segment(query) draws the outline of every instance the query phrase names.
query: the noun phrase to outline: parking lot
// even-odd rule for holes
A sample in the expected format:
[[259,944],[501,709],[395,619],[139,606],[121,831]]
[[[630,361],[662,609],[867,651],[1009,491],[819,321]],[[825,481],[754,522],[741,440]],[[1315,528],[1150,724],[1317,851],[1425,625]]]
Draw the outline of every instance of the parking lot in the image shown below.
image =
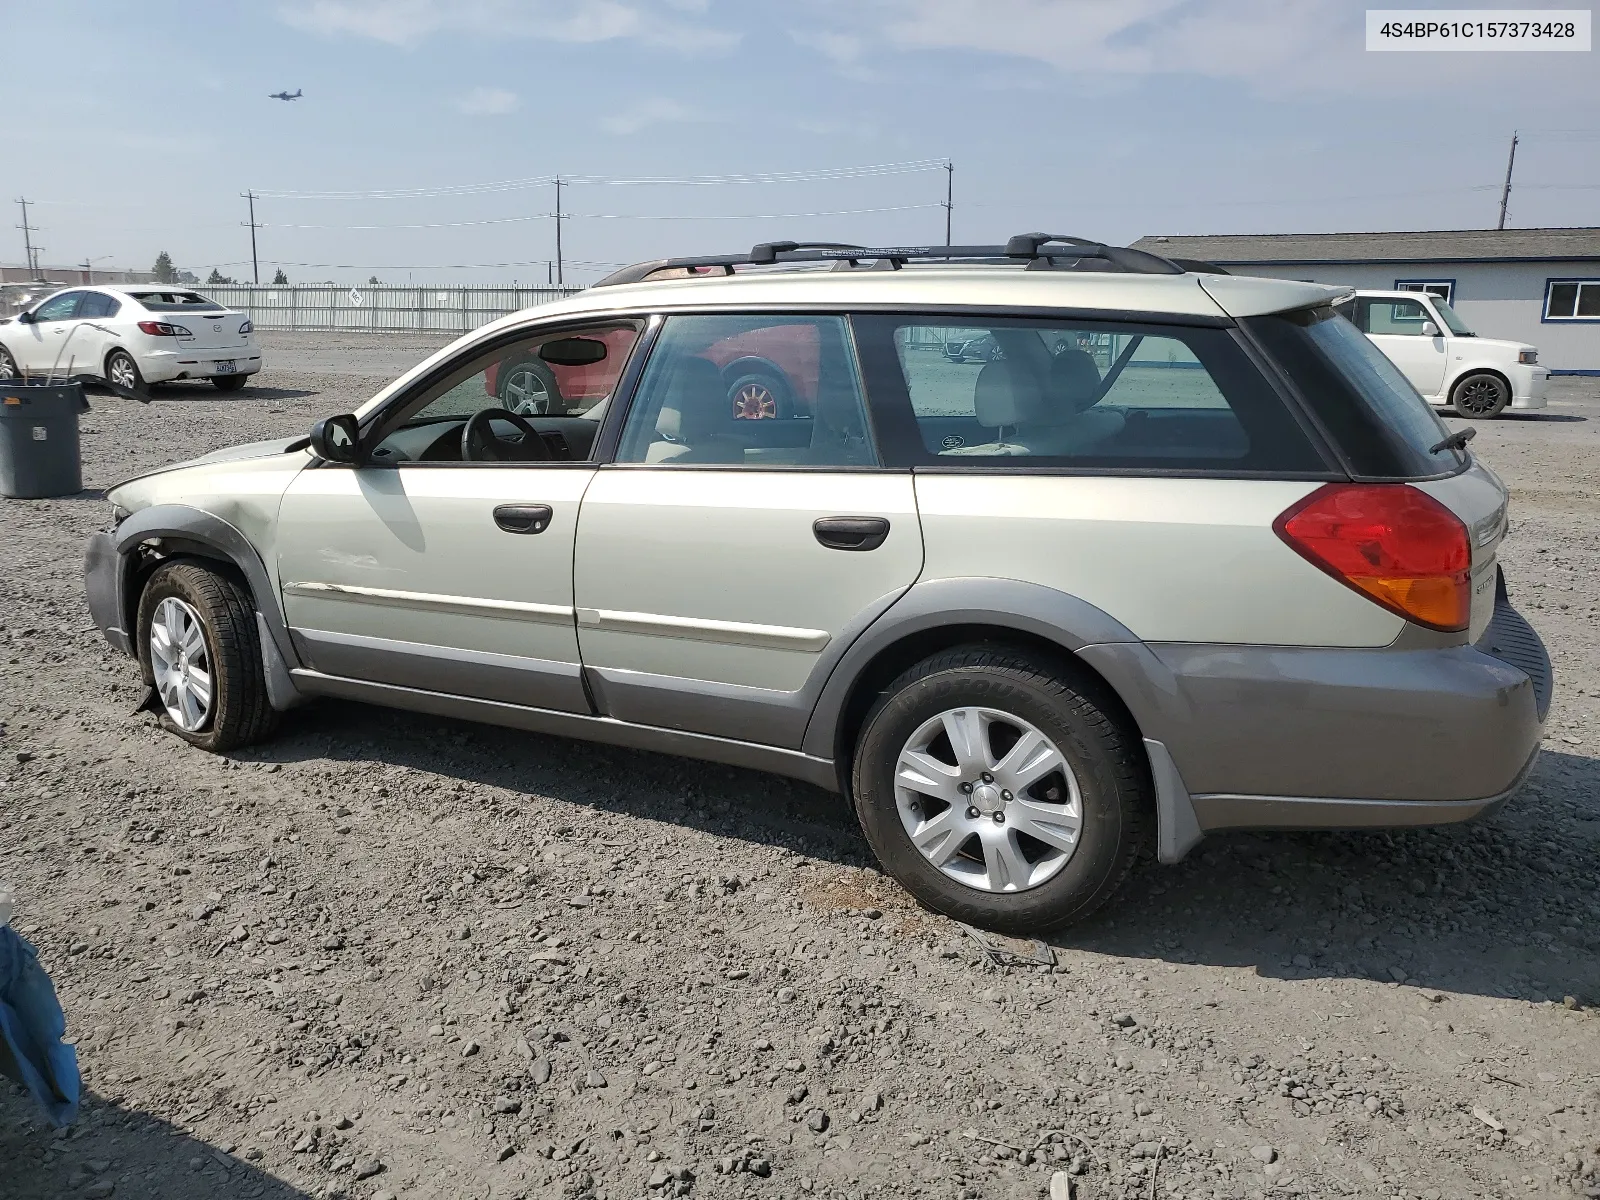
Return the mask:
[[1079,1197],[1401,1196],[1415,1198],[1600,1195],[1600,772],[1600,379],[1556,379],[1549,409],[1481,423],[1472,448],[1512,489],[1512,531],[1501,552],[1513,597],[1549,646],[1557,678],[1544,753],[1528,788],[1496,818],[1466,827],[1357,835],[1257,834],[1210,838],[1178,867],[1145,867],[1110,911],[1040,948],[979,938],[919,908],[878,872],[843,800],[801,784],[717,766],[328,701],[291,713],[274,742],[222,759],[188,749],[140,712],[136,668],[104,645],[82,602],[81,546],[107,519],[101,490],[127,475],[238,442],[301,433],[318,417],[348,411],[443,340],[381,335],[264,334],[265,373],[227,398],[202,383],[161,387],[148,407],[101,395],[83,419],[86,493],[66,500],[0,502],[0,876],[17,889],[16,925],[37,944],[63,1000],[90,1094],[80,1124],[57,1137],[8,1086],[0,1087],[0,1197],[359,1197],[1040,1197],[1068,1169]]

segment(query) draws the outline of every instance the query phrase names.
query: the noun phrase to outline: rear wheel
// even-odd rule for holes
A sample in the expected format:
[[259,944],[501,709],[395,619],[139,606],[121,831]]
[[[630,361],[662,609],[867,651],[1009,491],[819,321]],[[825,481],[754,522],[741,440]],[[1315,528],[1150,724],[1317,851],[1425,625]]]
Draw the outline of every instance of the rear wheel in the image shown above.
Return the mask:
[[958,920],[1010,933],[1034,933],[1083,919],[1106,901],[1124,880],[1150,834],[1151,804],[1138,739],[1116,721],[1094,687],[1072,683],[1059,666],[1020,652],[969,645],[921,661],[892,683],[867,717],[852,766],[855,804],[867,838],[886,869],[923,903]]
[[152,574],[142,594],[138,617],[140,662],[146,677],[156,687],[164,726],[191,744],[216,753],[259,741],[272,731],[277,719],[266,692],[262,653],[251,601],[245,590],[229,576],[194,561],[164,564]]
[[111,383],[123,388],[137,390],[143,387],[142,376],[133,357],[124,350],[114,350],[106,359],[106,377]]
[[1475,373],[1458,380],[1451,393],[1451,404],[1460,416],[1486,419],[1495,417],[1506,408],[1510,400],[1510,390],[1505,381],[1495,375],[1487,373]]
[[225,392],[232,392],[240,390],[245,386],[248,380],[248,376],[243,374],[236,374],[232,375],[210,377],[211,381],[218,390]]
[[0,381],[18,379],[21,373],[17,363],[13,356],[4,346],[0,346]]

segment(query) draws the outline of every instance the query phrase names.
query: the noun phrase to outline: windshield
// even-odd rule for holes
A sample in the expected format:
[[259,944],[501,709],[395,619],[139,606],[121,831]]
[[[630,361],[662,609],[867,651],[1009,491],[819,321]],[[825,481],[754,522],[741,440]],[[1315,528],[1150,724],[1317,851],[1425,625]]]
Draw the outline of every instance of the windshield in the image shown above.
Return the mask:
[[1457,336],[1471,337],[1476,335],[1465,323],[1448,302],[1434,296],[1433,301],[1434,306],[1445,325],[1451,333]]
[[1467,460],[1463,452],[1449,446],[1434,450],[1450,432],[1399,369],[1366,336],[1327,305],[1245,320],[1244,324],[1257,335],[1291,378],[1347,458],[1355,475],[1378,478],[1410,478],[1435,476],[1452,471]]

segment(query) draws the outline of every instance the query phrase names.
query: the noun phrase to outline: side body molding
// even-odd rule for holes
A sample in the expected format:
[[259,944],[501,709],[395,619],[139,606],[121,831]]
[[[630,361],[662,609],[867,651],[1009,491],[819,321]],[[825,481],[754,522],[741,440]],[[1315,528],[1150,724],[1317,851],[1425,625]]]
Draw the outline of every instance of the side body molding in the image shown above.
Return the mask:
[[301,666],[286,625],[278,594],[257,549],[238,529],[220,517],[186,505],[161,503],[139,511],[122,522],[113,535],[117,555],[115,592],[119,603],[119,627],[127,633],[130,647],[138,597],[131,594],[127,574],[133,552],[143,542],[159,538],[170,552],[190,552],[227,561],[242,573],[254,598],[271,703],[276,708],[288,708],[301,701],[288,672]]

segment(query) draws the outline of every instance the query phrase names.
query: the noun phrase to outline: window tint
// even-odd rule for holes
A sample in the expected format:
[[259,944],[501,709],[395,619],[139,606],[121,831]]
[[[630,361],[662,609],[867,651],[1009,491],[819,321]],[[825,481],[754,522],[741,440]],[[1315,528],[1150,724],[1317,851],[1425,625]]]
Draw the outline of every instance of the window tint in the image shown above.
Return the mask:
[[1432,319],[1431,315],[1420,301],[1362,297],[1358,297],[1355,306],[1355,323],[1360,330],[1366,333],[1380,335],[1401,335],[1422,336],[1424,322]]
[[[371,455],[376,462],[462,461],[461,436],[467,419],[484,410],[502,409],[533,422],[552,447],[552,457],[559,461],[588,460],[604,410],[639,336],[639,325],[629,323],[539,332],[488,351],[468,350],[455,368],[411,396],[396,413],[385,415],[383,436]],[[511,422],[502,418],[489,421],[494,434],[510,442],[511,450],[501,460],[517,460],[516,448],[525,434]]]
[[119,312],[120,304],[116,299],[104,293],[89,292],[85,294],[77,314],[79,318],[98,318],[102,319],[114,317]]
[[[1225,329],[994,320],[987,325],[945,331],[891,317],[856,317],[875,405],[904,397],[915,430],[908,451],[914,461],[952,465],[1021,465],[1016,458],[1036,459],[1040,465],[1319,473],[1327,468],[1294,417]],[[982,348],[976,357],[965,352],[970,345]]]
[[616,461],[665,465],[826,466],[863,466],[876,464],[859,378],[844,319],[835,317],[715,316],[669,316],[646,367],[624,429]]
[[1455,449],[1430,450],[1449,434],[1447,428],[1396,366],[1376,346],[1328,306],[1248,319],[1243,323],[1268,348],[1348,458],[1353,472],[1362,477],[1391,478],[1429,477],[1449,472],[1465,461],[1465,455]]
[[61,294],[47,301],[39,307],[35,314],[37,321],[55,321],[72,319],[80,300],[85,295],[80,290]]

